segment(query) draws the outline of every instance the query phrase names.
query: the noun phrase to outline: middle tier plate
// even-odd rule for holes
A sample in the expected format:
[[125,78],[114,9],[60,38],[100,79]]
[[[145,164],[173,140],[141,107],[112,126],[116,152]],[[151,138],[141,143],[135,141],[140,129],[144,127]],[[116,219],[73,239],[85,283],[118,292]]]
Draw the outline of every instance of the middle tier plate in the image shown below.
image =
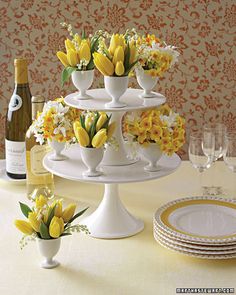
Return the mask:
[[160,178],[172,173],[177,169],[181,162],[181,160],[178,155],[174,154],[174,155],[170,157],[163,155],[160,160],[158,164],[162,167],[160,171],[154,172],[148,172],[144,170],[144,166],[146,166],[148,162],[141,160],[131,165],[125,166],[99,166],[103,173],[103,175],[95,177],[86,177],[81,174],[86,170],[86,166],[84,164],[81,159],[80,154],[79,146],[73,146],[63,153],[69,158],[67,160],[61,161],[54,161],[49,159],[50,153],[44,158],[44,165],[47,170],[56,175],[67,179],[80,181],[111,184],[112,183],[119,183],[140,182]]
[[118,108],[109,108],[105,107],[105,104],[111,101],[111,97],[108,94],[104,88],[100,88],[96,89],[91,89],[86,92],[93,98],[86,100],[80,100],[76,98],[77,92],[70,94],[65,97],[65,101],[67,105],[80,109],[104,111],[118,111],[116,112],[127,111],[140,110],[153,107],[156,107],[165,103],[167,99],[163,95],[159,93],[155,93],[157,97],[153,98],[142,99],[138,96],[144,91],[142,89],[138,89],[128,88],[124,94],[119,101],[126,103],[127,105],[126,107]]

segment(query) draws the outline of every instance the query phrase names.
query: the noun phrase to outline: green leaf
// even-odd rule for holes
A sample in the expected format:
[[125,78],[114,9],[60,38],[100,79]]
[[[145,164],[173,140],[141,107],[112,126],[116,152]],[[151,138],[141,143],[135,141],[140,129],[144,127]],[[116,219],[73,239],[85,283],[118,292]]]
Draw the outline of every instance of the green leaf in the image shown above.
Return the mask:
[[68,81],[68,80],[73,72],[77,70],[76,69],[75,67],[68,67],[64,68],[64,69],[62,73],[61,82],[63,88],[65,82]]
[[124,61],[125,73],[129,67],[130,54],[130,50],[129,43],[127,43],[127,45],[125,57]]
[[56,206],[56,204],[50,211],[46,225],[49,226],[54,215],[55,210]]
[[108,128],[109,122],[111,118],[112,115],[110,115],[102,126],[101,129],[105,128],[106,130]]
[[25,204],[20,202],[19,202],[21,210],[25,217],[28,218],[28,214],[33,211]]
[[94,65],[93,58],[91,58],[89,64],[87,66],[87,70],[91,70],[94,69]]
[[99,118],[100,117],[98,112],[96,112],[96,113],[93,124],[91,125],[89,135],[91,143],[92,141],[92,140],[95,134],[96,130],[96,125]]
[[100,36],[96,36],[98,37],[93,38],[91,42],[91,46],[90,51],[91,49],[91,54],[95,52],[93,51],[97,51],[98,47],[98,43]]
[[129,66],[125,72],[123,76],[124,76],[128,75],[130,71],[131,71],[133,67],[138,61],[137,59],[136,61],[129,65]]
[[86,39],[86,35],[85,30],[84,28],[82,34],[82,39]]
[[86,131],[85,124],[85,117],[81,115],[80,116],[80,121],[81,127],[83,127]]
[[40,227],[39,231],[40,229],[40,234],[42,239],[49,239],[51,238],[49,234],[49,230],[47,226],[45,225],[43,221],[41,221]]
[[77,218],[85,213],[85,211],[90,207],[88,207],[84,209],[73,216],[68,222],[65,227],[69,224],[70,224]]

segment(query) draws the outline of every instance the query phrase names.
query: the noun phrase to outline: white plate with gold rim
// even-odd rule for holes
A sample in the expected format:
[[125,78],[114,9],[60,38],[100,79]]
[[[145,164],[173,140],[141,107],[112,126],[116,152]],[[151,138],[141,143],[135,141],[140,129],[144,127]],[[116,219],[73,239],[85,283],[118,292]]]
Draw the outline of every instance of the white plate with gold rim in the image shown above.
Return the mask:
[[234,244],[219,245],[215,244],[214,245],[200,244],[189,243],[188,241],[180,240],[176,239],[176,238],[169,235],[165,233],[156,226],[154,224],[153,233],[160,237],[167,242],[169,242],[179,246],[182,246],[194,249],[201,250],[208,250],[213,251],[211,250],[220,251],[235,250],[236,253],[236,243]]
[[24,184],[26,183],[26,179],[13,179],[9,177],[6,173],[6,161],[5,159],[1,159],[0,162],[0,180],[4,180],[2,181],[14,184]]
[[212,197],[192,197],[190,198],[185,198],[176,200],[168,203],[157,210],[154,216],[154,221],[163,231],[181,239],[203,244],[219,244],[236,243],[236,202],[235,200]]
[[157,239],[163,242],[177,250],[185,251],[191,253],[213,255],[233,254],[236,254],[236,249],[216,250],[200,249],[188,247],[188,245],[179,245],[172,241],[168,241],[159,234],[156,232],[154,232],[155,239],[157,240]]
[[180,249],[176,249],[169,244],[168,244],[164,242],[159,239],[154,235],[154,237],[159,244],[165,248],[169,250],[171,250],[185,255],[197,258],[206,259],[214,259],[212,260],[219,259],[229,259],[236,258],[236,253],[234,254],[217,254],[219,255],[211,254],[205,254],[191,253]]

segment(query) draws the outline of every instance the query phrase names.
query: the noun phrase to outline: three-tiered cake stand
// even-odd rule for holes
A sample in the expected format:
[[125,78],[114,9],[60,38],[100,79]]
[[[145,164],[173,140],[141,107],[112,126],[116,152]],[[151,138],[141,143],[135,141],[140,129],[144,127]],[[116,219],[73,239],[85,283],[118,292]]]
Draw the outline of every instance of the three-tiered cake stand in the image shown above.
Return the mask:
[[44,166],[52,173],[58,176],[71,180],[98,183],[105,183],[104,197],[97,209],[90,215],[81,221],[81,224],[87,225],[92,237],[109,239],[116,238],[121,238],[131,236],[143,230],[144,223],[130,214],[121,202],[119,196],[119,184],[138,182],[156,179],[172,173],[177,169],[181,162],[180,158],[175,154],[170,157],[163,155],[158,163],[160,166],[160,170],[153,172],[148,172],[143,169],[147,164],[146,160],[129,159],[127,153],[122,134],[122,117],[128,111],[142,110],[155,107],[165,103],[166,99],[163,95],[156,93],[154,98],[143,99],[139,97],[142,91],[141,89],[136,89],[128,88],[124,95],[119,100],[127,106],[120,108],[111,108],[104,105],[111,100],[105,89],[91,89],[87,93],[94,98],[86,100],[78,100],[76,96],[78,92],[69,95],[64,98],[67,105],[83,110],[100,111],[105,111],[112,114],[112,121],[116,121],[116,129],[114,135],[119,146],[117,150],[110,146],[106,149],[103,160],[98,168],[104,173],[101,176],[93,177],[82,176],[86,168],[81,159],[78,145],[72,146],[63,153],[68,157],[63,161],[56,161],[50,160],[50,152],[44,159]]

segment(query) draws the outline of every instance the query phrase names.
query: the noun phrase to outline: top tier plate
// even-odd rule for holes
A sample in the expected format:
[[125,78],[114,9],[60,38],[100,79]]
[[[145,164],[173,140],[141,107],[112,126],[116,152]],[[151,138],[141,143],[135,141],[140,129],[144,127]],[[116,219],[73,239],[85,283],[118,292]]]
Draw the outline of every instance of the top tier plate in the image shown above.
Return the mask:
[[88,94],[94,98],[86,100],[78,100],[75,96],[79,93],[77,92],[70,94],[65,97],[65,101],[67,105],[80,109],[84,109],[94,111],[96,110],[101,111],[114,111],[123,112],[137,110],[148,109],[146,108],[156,107],[165,103],[166,99],[162,94],[153,92],[157,95],[155,98],[151,98],[143,99],[138,97],[143,91],[142,89],[138,89],[128,88],[124,95],[120,99],[120,101],[126,103],[128,106],[121,108],[117,108],[105,107],[105,104],[111,101],[110,97],[107,93],[104,88],[99,88],[97,89],[92,89],[87,91],[87,95]]

